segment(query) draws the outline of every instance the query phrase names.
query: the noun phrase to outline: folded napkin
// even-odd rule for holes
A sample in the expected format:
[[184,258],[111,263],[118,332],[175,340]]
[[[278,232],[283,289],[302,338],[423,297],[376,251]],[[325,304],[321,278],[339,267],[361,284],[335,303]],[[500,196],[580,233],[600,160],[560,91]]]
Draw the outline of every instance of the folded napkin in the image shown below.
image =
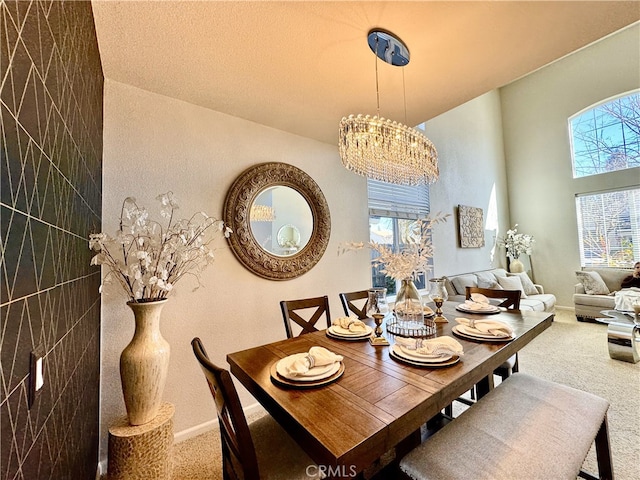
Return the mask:
[[292,358],[287,357],[281,361],[285,361],[290,360],[290,363],[286,363],[283,366],[288,375],[293,376],[304,376],[311,369],[315,367],[323,366],[342,361],[343,360],[343,356],[335,354],[324,347],[315,346],[310,348],[308,353],[305,357],[297,356]]
[[350,316],[348,317],[340,317],[333,320],[332,324],[348,330],[355,333],[363,332],[367,332],[366,324],[360,320],[354,317]]
[[471,300],[477,303],[484,304],[488,304],[490,303],[488,299],[485,295],[478,293],[473,293],[469,296],[471,296]]
[[479,334],[499,336],[512,335],[513,331],[510,326],[502,322],[494,320],[476,320],[464,318],[456,318],[455,320],[460,324],[466,326],[468,331]]
[[395,342],[403,348],[412,351],[412,353],[433,357],[438,356],[442,357],[452,355],[463,356],[463,346],[456,340],[448,335],[439,337],[428,339],[412,338],[396,337]]
[[488,299],[485,295],[477,293],[472,293],[470,299],[465,300],[464,305],[467,309],[474,310],[483,310],[493,308]]

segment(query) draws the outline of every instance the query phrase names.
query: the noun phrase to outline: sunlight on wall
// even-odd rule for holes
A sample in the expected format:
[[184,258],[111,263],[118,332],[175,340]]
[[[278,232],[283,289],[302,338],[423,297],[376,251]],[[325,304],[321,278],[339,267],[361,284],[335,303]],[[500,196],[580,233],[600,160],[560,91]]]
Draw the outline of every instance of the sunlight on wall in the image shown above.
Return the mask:
[[497,247],[496,240],[498,236],[499,232],[498,209],[497,202],[496,186],[494,182],[491,192],[489,202],[487,209],[487,217],[485,225],[485,230],[489,231],[493,231],[494,234],[492,242],[493,244],[490,253],[490,258],[493,263],[494,258],[495,260],[495,255]]

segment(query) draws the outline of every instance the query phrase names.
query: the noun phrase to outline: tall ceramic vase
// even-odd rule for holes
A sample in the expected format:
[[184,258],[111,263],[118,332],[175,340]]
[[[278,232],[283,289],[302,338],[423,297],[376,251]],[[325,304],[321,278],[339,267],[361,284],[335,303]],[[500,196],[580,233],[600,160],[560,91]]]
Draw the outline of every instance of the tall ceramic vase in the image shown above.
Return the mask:
[[520,273],[525,271],[524,266],[524,264],[517,258],[512,258],[509,264],[509,271],[513,273]]
[[166,300],[139,303],[131,302],[126,303],[133,311],[135,319],[135,332],[131,341],[123,351],[120,358],[120,372],[125,404],[129,421],[132,426],[145,424],[153,420],[156,416],[162,401],[162,395],[166,380],[170,354],[170,345],[161,335],[159,325],[161,312]]

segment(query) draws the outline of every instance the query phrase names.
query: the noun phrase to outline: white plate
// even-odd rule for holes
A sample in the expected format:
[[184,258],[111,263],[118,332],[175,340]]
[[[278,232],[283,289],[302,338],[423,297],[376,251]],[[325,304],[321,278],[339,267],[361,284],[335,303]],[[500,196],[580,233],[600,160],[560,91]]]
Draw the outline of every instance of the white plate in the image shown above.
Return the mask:
[[329,377],[337,372],[340,368],[341,361],[326,365],[311,368],[305,375],[289,375],[285,369],[283,360],[292,361],[306,357],[308,353],[298,353],[300,354],[295,354],[280,360],[276,365],[276,370],[279,375],[290,380],[304,382],[308,382],[320,380]]
[[466,325],[462,324],[457,325],[459,331],[467,335],[476,337],[481,338],[496,339],[501,338],[511,338],[513,335],[505,333],[500,335],[495,335],[488,333],[483,333],[476,330]]
[[501,311],[499,307],[491,305],[481,309],[474,309],[468,308],[463,304],[455,306],[456,310],[462,311],[466,313],[487,314],[488,313],[498,313]]
[[336,325],[332,325],[327,329],[330,333],[337,336],[350,337],[366,337],[370,336],[373,331],[373,328],[369,326],[365,326],[365,332],[353,332],[349,330]]
[[435,363],[439,363],[447,361],[453,357],[452,355],[442,356],[444,357],[436,356],[429,356],[413,353],[409,350],[399,345],[394,344],[392,348],[394,353],[398,356],[402,357],[415,362],[426,363],[426,364]]
[[498,337],[491,335],[485,335],[471,334],[467,333],[461,329],[461,325],[456,325],[452,327],[452,331],[456,334],[464,338],[474,340],[492,342],[506,342],[512,340],[515,336],[510,336]]

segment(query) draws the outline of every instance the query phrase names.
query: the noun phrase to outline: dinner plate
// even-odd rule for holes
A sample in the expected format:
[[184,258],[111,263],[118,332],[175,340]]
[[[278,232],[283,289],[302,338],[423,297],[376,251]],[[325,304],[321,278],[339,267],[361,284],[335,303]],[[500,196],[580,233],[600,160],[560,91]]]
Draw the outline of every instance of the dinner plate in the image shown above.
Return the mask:
[[402,356],[397,354],[393,348],[389,350],[389,352],[391,358],[400,362],[414,366],[431,369],[451,366],[459,362],[461,358],[458,356],[452,356],[449,360],[441,362],[424,362],[411,359]]
[[328,328],[325,332],[327,337],[340,341],[349,341],[351,342],[366,341],[371,338],[371,334],[363,336],[357,336],[339,335],[331,333]]
[[307,357],[308,353],[298,353],[300,354],[295,354],[280,360],[276,364],[276,370],[277,374],[289,380],[300,382],[311,382],[324,379],[336,373],[340,369],[341,362],[335,362],[331,364],[311,368],[305,375],[289,375],[286,370],[284,360],[288,361],[294,361],[301,358]]
[[474,336],[479,338],[498,339],[498,338],[503,339],[508,339],[512,337],[512,334],[505,333],[500,335],[495,335],[488,333],[483,333],[466,325],[462,324],[455,325],[461,332],[470,336]]
[[392,348],[395,354],[399,356],[403,357],[407,359],[422,363],[439,363],[447,361],[451,359],[453,355],[440,356],[432,355],[428,356],[415,353],[403,346],[396,344],[394,344]]
[[365,327],[365,332],[353,332],[349,330],[336,325],[332,325],[326,330],[330,333],[335,336],[342,337],[369,337],[373,331],[373,328],[367,325]]
[[485,308],[479,310],[475,310],[470,308],[465,307],[464,303],[456,306],[456,310],[462,311],[466,313],[485,314],[492,314],[499,313],[502,311],[499,307],[491,305]]
[[461,325],[456,325],[452,327],[452,332],[458,336],[467,339],[490,342],[500,342],[500,343],[513,340],[514,336],[505,336],[499,337],[490,335],[471,334],[458,327],[464,327]]
[[333,374],[325,378],[317,380],[300,382],[294,380],[290,380],[277,373],[277,362],[273,362],[270,368],[270,376],[273,383],[281,387],[300,389],[311,389],[327,385],[335,381],[341,377],[345,370],[344,363],[340,362],[338,370]]

